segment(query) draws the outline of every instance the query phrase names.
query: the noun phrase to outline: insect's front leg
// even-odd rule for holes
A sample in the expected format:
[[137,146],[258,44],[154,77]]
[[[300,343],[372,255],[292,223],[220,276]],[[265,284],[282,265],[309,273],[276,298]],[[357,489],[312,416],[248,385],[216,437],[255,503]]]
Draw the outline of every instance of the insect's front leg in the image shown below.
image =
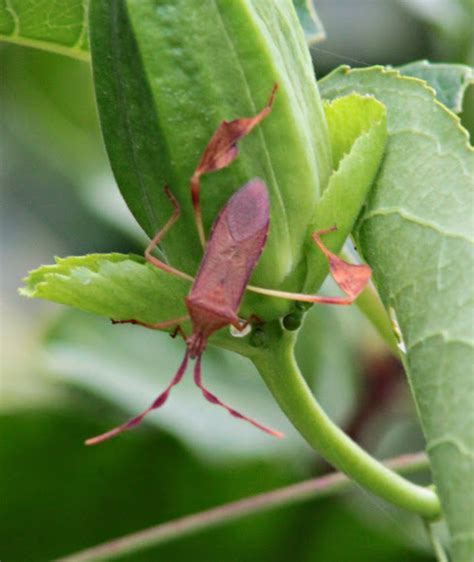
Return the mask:
[[162,229],[158,231],[148,246],[145,251],[145,256],[146,260],[158,268],[177,276],[192,281],[193,277],[177,269],[176,269],[152,255],[152,253],[158,245],[165,235],[179,218],[180,214],[180,207],[178,202],[167,185],[164,189],[174,208],[174,212]]

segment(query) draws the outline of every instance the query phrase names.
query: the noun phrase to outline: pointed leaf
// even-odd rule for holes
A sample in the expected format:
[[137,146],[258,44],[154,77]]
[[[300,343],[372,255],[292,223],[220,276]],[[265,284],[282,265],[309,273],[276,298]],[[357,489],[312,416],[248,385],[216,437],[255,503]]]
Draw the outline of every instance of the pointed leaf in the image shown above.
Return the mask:
[[433,90],[417,79],[402,77],[397,71],[374,68],[352,71],[345,67],[336,70],[320,83],[323,93],[329,100],[353,91],[375,96],[387,106],[389,139],[382,167],[360,223],[360,246],[373,270],[379,290],[387,308],[393,311],[406,347],[406,366],[426,438],[435,481],[451,534],[454,561],[467,562],[474,557],[474,521],[471,516],[474,503],[474,390],[473,364],[474,316],[473,254],[472,250],[473,226],[474,153],[457,117],[435,99]]

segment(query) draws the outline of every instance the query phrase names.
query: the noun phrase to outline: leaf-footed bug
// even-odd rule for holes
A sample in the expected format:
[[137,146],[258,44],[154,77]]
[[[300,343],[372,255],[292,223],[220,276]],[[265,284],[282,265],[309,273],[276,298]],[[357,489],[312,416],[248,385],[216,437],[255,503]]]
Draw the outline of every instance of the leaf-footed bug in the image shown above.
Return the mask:
[[[162,406],[166,401],[172,388],[181,381],[185,373],[189,359],[195,359],[194,380],[207,400],[223,407],[233,416],[243,419],[273,436],[284,437],[281,433],[266,427],[254,420],[241,414],[220,400],[203,386],[201,374],[201,358],[210,335],[229,324],[241,332],[257,317],[252,315],[242,323],[237,315],[246,288],[258,293],[282,298],[313,303],[346,304],[352,303],[366,285],[372,272],[368,266],[348,264],[332,253],[322,244],[320,237],[329,230],[313,233],[313,240],[328,258],[331,273],[340,288],[346,293],[347,297],[325,297],[260,288],[247,285],[261,255],[269,232],[270,204],[267,187],[261,179],[254,178],[237,191],[221,210],[213,225],[210,236],[206,243],[200,204],[200,179],[203,174],[219,170],[227,166],[238,156],[237,141],[246,135],[270,113],[277,88],[276,84],[264,109],[254,117],[222,122],[212,137],[191,179],[191,193],[197,229],[204,253],[197,275],[193,278],[158,259],[152,253],[180,215],[180,206],[168,186],[165,190],[174,207],[174,213],[150,243],[145,252],[146,259],[155,266],[169,273],[193,281],[189,295],[184,299],[189,315],[158,323],[146,323],[135,319],[115,321],[113,323],[131,323],[158,330],[176,326],[175,334],[180,333],[185,341],[187,348],[183,361],[169,385],[146,410],[127,422],[103,434],[87,440],[86,444],[93,445],[104,441],[138,425],[148,413]],[[181,327],[181,323],[189,319],[192,324],[192,334],[188,338]]]

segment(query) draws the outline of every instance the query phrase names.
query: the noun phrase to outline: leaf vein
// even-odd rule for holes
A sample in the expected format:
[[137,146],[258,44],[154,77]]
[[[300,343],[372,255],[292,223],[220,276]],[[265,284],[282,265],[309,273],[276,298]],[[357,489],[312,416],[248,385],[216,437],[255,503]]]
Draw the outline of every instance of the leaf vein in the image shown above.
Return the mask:
[[412,127],[404,127],[391,132],[389,137],[393,138],[399,135],[417,135],[429,139],[436,147],[436,153],[442,157],[450,157],[459,164],[462,170],[462,175],[472,181],[472,173],[468,170],[465,169],[465,161],[458,155],[451,151],[443,151],[440,141],[434,134]]
[[446,445],[450,445],[457,449],[462,455],[474,460],[474,451],[472,451],[461,441],[456,437],[450,434],[444,436],[430,441],[427,445],[427,451],[431,452],[435,449]]
[[474,532],[468,531],[466,532],[460,532],[452,534],[452,539],[450,540],[454,543],[456,543],[474,541]]
[[443,236],[462,240],[470,244],[474,244],[474,240],[462,233],[447,230],[435,222],[425,219],[399,208],[393,207],[387,207],[385,208],[379,208],[366,213],[361,222],[364,223],[373,218],[393,215],[397,215],[404,220],[414,223],[420,226],[434,231]]
[[444,344],[453,344],[455,343],[467,346],[467,347],[474,348],[474,341],[468,339],[460,338],[451,338],[447,335],[446,331],[440,331],[427,334],[422,337],[417,339],[410,343],[407,347],[407,353],[409,353],[417,347],[421,345],[430,339],[441,338],[443,339]]
[[11,35],[13,37],[18,37],[20,34],[20,20],[17,13],[12,4],[11,0],[5,0],[5,7],[7,11],[11,14],[14,24],[14,29]]

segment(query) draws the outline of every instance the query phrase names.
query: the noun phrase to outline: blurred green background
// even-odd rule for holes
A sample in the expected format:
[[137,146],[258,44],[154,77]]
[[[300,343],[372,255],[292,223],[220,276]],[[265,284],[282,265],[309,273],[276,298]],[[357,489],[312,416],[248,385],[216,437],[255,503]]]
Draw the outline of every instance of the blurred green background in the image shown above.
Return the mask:
[[[96,448],[84,448],[83,440],[112,427],[147,406],[174,374],[183,352],[183,342],[131,326],[112,326],[108,321],[52,304],[19,298],[16,290],[27,271],[60,256],[113,251],[142,253],[147,241],[121,201],[107,162],[99,133],[89,66],[60,56],[9,45],[0,45],[2,255],[1,398],[0,559],[4,562],[40,562],[176,517],[324,473],[329,468],[307,446],[283,418],[250,362],[217,349],[209,349],[204,358],[204,375],[210,388],[231,404],[264,423],[285,431],[287,438],[279,443],[205,402],[189,379],[177,388],[164,409],[148,418],[141,428]],[[433,560],[420,521],[358,490],[352,494],[260,515],[128,557],[121,560],[178,562],[185,561],[405,562],[421,562]],[[424,448],[402,369],[357,310],[316,307],[310,312],[298,345],[298,357],[307,380],[330,415],[360,443],[380,458]],[[473,63],[471,0],[318,0],[317,7],[329,39],[311,49],[318,77],[339,65],[404,64],[417,59]],[[473,132],[473,87],[465,100],[464,124]]]

